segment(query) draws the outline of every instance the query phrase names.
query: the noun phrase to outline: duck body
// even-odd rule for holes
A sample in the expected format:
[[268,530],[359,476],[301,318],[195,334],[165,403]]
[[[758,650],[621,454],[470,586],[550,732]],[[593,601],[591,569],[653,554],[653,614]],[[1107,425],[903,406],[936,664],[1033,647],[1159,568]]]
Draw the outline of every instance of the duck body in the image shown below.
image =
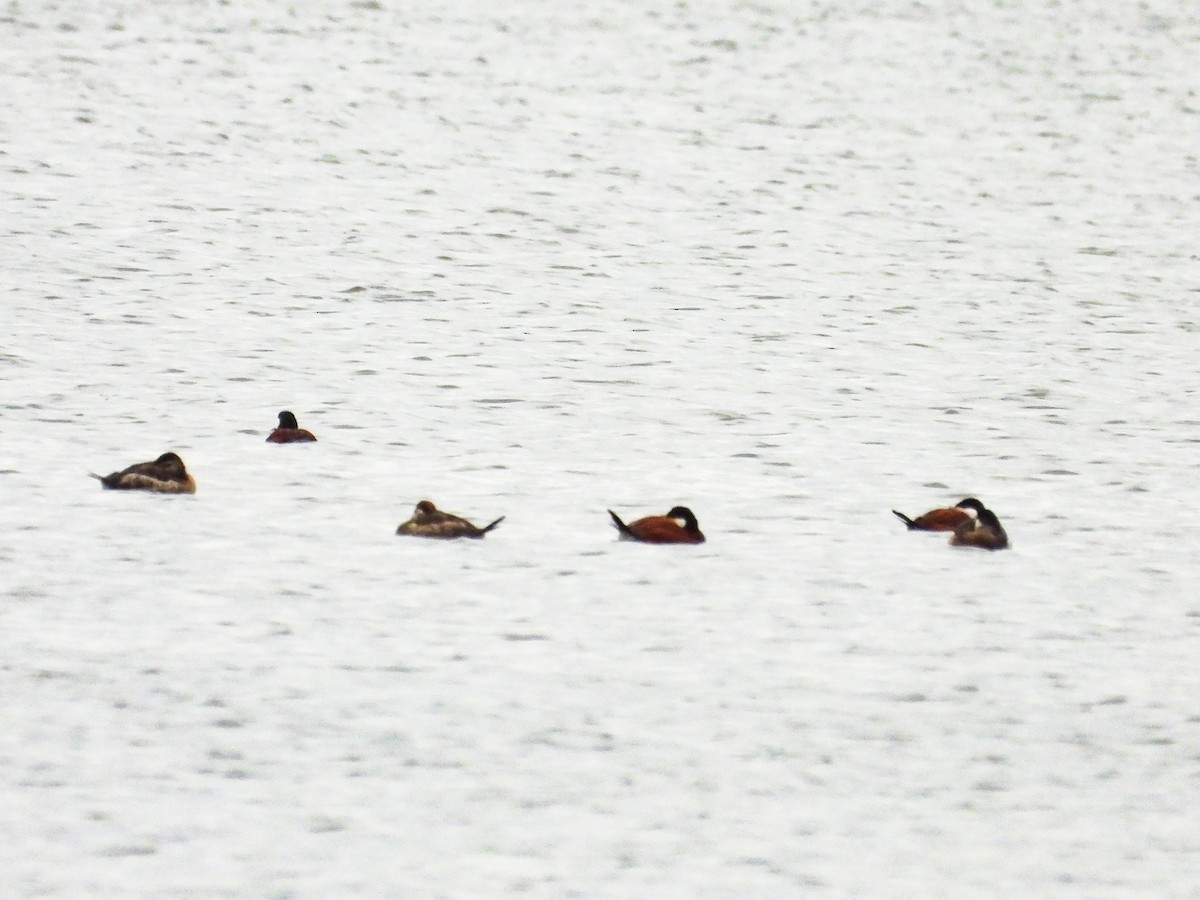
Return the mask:
[[665,515],[648,516],[629,523],[623,522],[612,510],[608,510],[621,539],[657,544],[676,543],[697,544],[705,542],[706,538],[700,530],[695,516],[690,509],[677,505]]
[[933,509],[913,519],[896,510],[891,511],[904,522],[909,530],[940,531],[955,531],[960,525],[975,521],[969,510],[977,511],[984,507],[976,498],[967,498],[952,507]]
[[481,538],[500,524],[506,518],[502,516],[483,528],[479,528],[464,518],[437,509],[431,501],[422,500],[417,505],[411,518],[399,525],[396,531],[397,535],[405,535],[439,539],[472,538]]
[[308,430],[299,428],[295,415],[289,411],[283,411],[278,414],[279,424],[266,439],[266,442],[275,443],[314,442],[318,439]]
[[983,508],[978,511],[977,518],[959,525],[950,540],[953,546],[967,546],[990,550],[999,550],[1009,547],[1009,541],[1006,533],[995,514],[989,509]]
[[105,476],[94,475],[106,489],[123,490],[141,490],[164,493],[194,494],[196,490],[195,480],[187,471],[182,459],[176,453],[168,452],[163,454],[152,462],[139,463]]

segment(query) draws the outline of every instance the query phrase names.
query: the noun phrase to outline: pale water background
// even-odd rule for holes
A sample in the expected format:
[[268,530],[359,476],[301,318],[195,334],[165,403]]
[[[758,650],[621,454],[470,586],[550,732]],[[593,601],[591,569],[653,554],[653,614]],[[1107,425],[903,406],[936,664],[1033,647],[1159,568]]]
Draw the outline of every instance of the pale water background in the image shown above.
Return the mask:
[[[6,2],[0,22],[0,185],[3,448],[0,458],[0,895],[7,897],[1200,897],[1200,500],[1196,398],[1200,289],[1200,12],[1190,0],[746,3],[322,2],[75,2]],[[1015,543],[1005,554],[949,549],[942,535],[907,534],[888,510],[921,511],[976,494],[1000,515]],[[170,450],[181,453],[200,484],[194,498],[108,493],[88,478]],[[687,503],[710,538],[699,549],[618,544],[605,507],[632,517]],[[442,545],[392,535],[422,496],[478,520],[509,517],[486,541]],[[309,447],[262,443],[283,407],[322,439]]]

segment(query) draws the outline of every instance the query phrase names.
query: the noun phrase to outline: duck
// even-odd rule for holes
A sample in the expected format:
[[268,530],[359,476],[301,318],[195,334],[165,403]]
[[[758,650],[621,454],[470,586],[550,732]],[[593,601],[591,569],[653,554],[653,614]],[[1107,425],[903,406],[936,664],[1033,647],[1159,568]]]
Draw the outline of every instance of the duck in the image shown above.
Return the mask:
[[974,498],[966,498],[954,506],[933,509],[913,519],[896,510],[891,511],[904,522],[909,530],[940,531],[953,531],[961,525],[975,521],[968,510],[977,512],[984,508],[982,503]]
[[164,493],[195,494],[196,484],[194,479],[187,471],[183,461],[175,452],[166,452],[153,461],[135,464],[106,476],[102,476],[91,473],[92,477],[97,478],[106,489],[125,490],[143,490]]
[[412,517],[398,526],[396,534],[431,538],[450,539],[463,537],[470,538],[481,538],[500,524],[506,518],[502,516],[481,529],[467,520],[456,515],[438,510],[432,501],[422,500],[416,506]]
[[988,550],[1000,550],[1010,546],[1007,535],[994,512],[980,505],[975,519],[959,524],[950,540],[950,545],[975,547]]
[[279,424],[266,439],[266,442],[277,443],[314,442],[318,439],[307,430],[299,428],[295,415],[289,411],[281,411],[278,415]]
[[699,528],[696,517],[689,508],[675,505],[665,516],[659,515],[647,516],[627,524],[612,510],[608,511],[622,539],[651,543],[682,543],[697,544],[705,542],[706,538]]

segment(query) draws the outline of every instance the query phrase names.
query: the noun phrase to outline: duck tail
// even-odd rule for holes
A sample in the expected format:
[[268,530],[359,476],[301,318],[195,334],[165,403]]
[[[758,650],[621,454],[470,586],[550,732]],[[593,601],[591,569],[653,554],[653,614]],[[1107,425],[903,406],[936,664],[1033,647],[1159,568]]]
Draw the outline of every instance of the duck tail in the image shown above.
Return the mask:
[[486,534],[498,526],[505,518],[505,516],[501,516],[480,530],[480,535]]
[[612,510],[608,510],[615,526],[622,535],[632,536],[632,533],[628,527]]
[[902,520],[910,530],[914,529],[916,526],[916,522],[904,514],[896,510],[892,510],[893,514]]

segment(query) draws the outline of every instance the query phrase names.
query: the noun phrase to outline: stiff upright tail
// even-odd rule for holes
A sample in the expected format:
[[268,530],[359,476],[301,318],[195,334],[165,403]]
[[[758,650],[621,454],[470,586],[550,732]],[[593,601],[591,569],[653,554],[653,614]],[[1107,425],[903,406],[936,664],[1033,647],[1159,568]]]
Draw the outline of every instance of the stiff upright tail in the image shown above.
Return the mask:
[[612,510],[608,510],[615,526],[622,535],[631,536],[632,538],[632,533],[628,527]]
[[904,514],[896,510],[892,510],[893,513],[903,521],[910,530],[911,530],[917,527],[915,521]]
[[498,526],[505,518],[505,516],[501,516],[480,530],[480,535],[486,534]]

